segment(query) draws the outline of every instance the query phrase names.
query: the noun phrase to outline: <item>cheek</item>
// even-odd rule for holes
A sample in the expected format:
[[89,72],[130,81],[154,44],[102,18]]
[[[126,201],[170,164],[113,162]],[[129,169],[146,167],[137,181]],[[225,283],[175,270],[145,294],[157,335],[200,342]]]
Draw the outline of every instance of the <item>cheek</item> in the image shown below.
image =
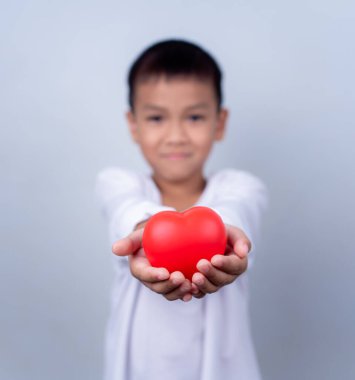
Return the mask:
[[213,143],[213,137],[211,131],[201,130],[199,131],[195,131],[190,135],[191,137],[192,142],[193,141],[195,146],[201,151],[206,151],[210,150],[211,146]]
[[145,133],[141,135],[140,142],[141,147],[144,151],[149,152],[155,152],[160,143],[160,135],[157,133]]

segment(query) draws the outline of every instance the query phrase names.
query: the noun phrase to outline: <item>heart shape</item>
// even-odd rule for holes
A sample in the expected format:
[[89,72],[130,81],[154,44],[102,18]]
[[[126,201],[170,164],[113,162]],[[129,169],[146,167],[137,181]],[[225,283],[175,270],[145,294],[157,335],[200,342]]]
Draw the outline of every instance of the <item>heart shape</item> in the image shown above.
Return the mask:
[[166,211],[158,212],[149,219],[144,228],[142,243],[146,256],[153,267],[165,267],[170,273],[176,271],[181,271],[185,277],[191,280],[194,273],[198,271],[196,267],[199,260],[204,259],[210,260],[215,254],[224,254],[226,248],[227,238],[227,234],[225,226],[220,216],[210,208],[202,206],[196,206],[182,212],[172,211]]

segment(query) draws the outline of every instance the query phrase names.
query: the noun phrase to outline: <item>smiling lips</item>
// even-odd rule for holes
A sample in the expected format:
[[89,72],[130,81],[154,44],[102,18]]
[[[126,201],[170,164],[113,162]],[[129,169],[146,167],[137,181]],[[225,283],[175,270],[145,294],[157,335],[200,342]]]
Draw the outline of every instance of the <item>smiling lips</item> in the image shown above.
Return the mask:
[[171,153],[169,154],[165,154],[161,156],[164,158],[166,158],[172,160],[178,160],[186,158],[190,156],[192,154],[186,153]]

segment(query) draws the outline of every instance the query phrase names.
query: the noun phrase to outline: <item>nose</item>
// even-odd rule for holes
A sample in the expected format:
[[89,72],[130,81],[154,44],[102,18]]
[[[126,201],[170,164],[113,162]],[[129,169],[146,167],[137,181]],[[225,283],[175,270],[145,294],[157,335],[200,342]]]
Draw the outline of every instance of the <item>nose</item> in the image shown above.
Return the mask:
[[186,131],[184,127],[181,122],[177,121],[172,121],[167,127],[166,142],[171,144],[175,144],[179,143],[179,144],[187,142],[188,138]]

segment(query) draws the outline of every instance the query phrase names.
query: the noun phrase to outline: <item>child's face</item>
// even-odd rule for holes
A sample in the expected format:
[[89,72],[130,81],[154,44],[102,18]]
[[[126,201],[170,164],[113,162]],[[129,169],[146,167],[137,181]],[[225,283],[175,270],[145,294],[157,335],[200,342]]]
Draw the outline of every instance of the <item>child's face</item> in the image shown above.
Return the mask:
[[218,112],[213,86],[210,82],[206,83],[190,77],[167,79],[161,76],[158,80],[141,83],[136,86],[135,109],[134,115],[130,110],[126,115],[134,141],[139,144],[146,159],[156,174],[168,180],[177,180],[187,178],[201,172],[214,142],[223,138],[228,111],[224,109]]

